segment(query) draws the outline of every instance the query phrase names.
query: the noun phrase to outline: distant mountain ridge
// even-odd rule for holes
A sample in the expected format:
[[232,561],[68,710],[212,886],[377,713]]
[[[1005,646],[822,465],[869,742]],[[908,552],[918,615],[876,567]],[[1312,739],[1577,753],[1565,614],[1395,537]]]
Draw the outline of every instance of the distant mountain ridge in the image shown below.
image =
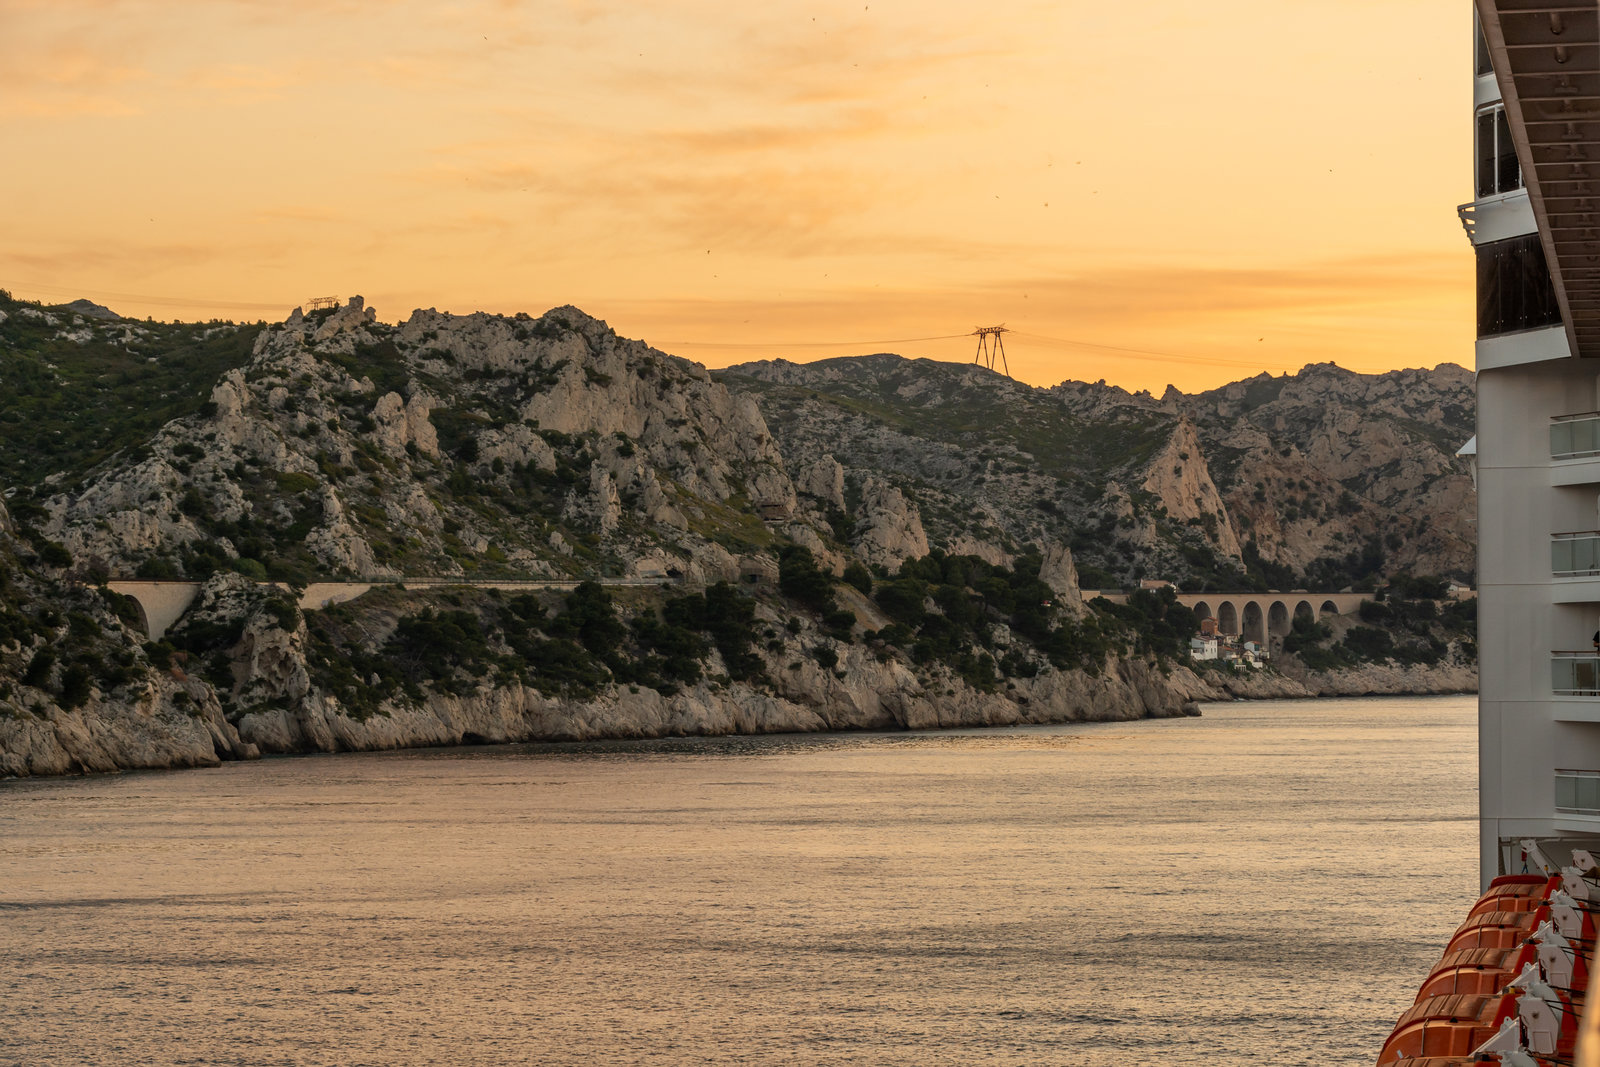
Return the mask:
[[1471,579],[1475,563],[1470,471],[1453,453],[1475,432],[1471,373],[1454,365],[1362,376],[1324,363],[1278,378],[1265,375],[1195,395],[1134,393],[1100,383],[1069,382],[1047,389],[1027,386],[981,367],[876,355],[797,364],[781,360],[742,364],[717,373],[734,388],[756,393],[786,456],[833,456],[856,477],[889,481],[916,502],[933,543],[975,545],[1002,556],[1031,541],[1058,540],[1070,544],[1088,584],[1124,585],[1161,577],[1194,589],[1257,583],[1338,588],[1403,571]]

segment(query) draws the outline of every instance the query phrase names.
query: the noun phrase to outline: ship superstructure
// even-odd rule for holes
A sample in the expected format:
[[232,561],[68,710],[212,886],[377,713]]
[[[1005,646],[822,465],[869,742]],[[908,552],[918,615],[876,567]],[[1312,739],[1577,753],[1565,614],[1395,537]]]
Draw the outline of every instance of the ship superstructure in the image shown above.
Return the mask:
[[1600,840],[1600,4],[1526,0],[1476,0],[1473,73],[1474,199],[1457,210],[1475,249],[1476,271],[1477,436],[1471,444],[1478,492],[1480,877],[1484,891],[1382,1047],[1379,1065],[1442,1067],[1491,1062],[1523,1067],[1556,1063],[1600,1067],[1600,1032],[1586,1006],[1600,904],[1600,868],[1592,850]]
[[1478,424],[1476,462],[1479,538],[1481,882],[1529,870],[1520,840],[1537,838],[1552,856],[1600,836],[1600,427],[1600,4],[1481,0],[1477,5],[1473,85],[1474,199],[1458,208],[1476,257]]

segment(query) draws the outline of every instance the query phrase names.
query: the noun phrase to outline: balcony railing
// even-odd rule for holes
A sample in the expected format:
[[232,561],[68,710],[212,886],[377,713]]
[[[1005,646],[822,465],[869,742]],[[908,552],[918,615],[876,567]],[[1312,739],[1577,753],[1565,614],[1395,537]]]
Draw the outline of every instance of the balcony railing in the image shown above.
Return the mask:
[[1600,814],[1600,771],[1557,769],[1554,774],[1555,806],[1560,811],[1581,814]]
[[1550,427],[1550,449],[1552,459],[1566,459],[1600,455],[1600,411],[1554,417]]
[[1578,696],[1600,696],[1600,654],[1592,651],[1557,651],[1552,654],[1552,688],[1555,695]]
[[1600,575],[1600,531],[1577,532],[1554,534],[1551,541],[1551,560],[1552,574],[1557,577],[1594,576]]

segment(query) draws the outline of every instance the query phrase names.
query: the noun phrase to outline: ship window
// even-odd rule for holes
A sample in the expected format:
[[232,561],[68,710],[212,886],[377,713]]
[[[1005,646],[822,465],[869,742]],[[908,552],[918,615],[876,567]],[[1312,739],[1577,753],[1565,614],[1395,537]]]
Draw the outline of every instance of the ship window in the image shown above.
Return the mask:
[[1571,770],[1557,769],[1555,773],[1555,806],[1560,810],[1591,814],[1600,814],[1600,772],[1589,770]]
[[1478,111],[1476,122],[1476,162],[1477,196],[1481,198],[1522,188],[1522,179],[1508,120],[1503,105],[1498,104]]
[[1484,76],[1492,73],[1492,64],[1486,38],[1482,29],[1481,22],[1475,17],[1474,22],[1475,72],[1476,76]]
[[1479,245],[1476,250],[1477,268],[1478,337],[1486,337],[1559,324],[1562,319],[1540,238],[1537,233]]

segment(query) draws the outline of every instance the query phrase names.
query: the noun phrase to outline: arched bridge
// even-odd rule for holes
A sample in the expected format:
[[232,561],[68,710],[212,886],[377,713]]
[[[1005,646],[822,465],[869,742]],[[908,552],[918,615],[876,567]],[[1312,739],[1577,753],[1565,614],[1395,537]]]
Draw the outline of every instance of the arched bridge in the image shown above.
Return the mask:
[[[377,587],[390,586],[414,589],[447,586],[466,586],[513,591],[548,590],[570,590],[580,584],[577,580],[515,579],[406,578],[345,582],[322,582],[309,584],[296,598],[301,610],[315,610],[352,600]],[[140,610],[145,631],[152,640],[160,640],[197,599],[203,582],[175,580],[117,580],[105,583],[110,590],[134,599]],[[657,586],[664,583],[658,579],[601,579],[601,584],[609,586]],[[260,584],[286,590],[291,588],[283,583],[265,582]]]
[[[1177,593],[1177,601],[1196,611],[1198,616],[1216,618],[1219,632],[1266,644],[1269,635],[1280,637],[1289,633],[1296,615],[1315,621],[1325,615],[1350,614],[1358,610],[1360,603],[1373,594],[1365,593],[1286,592],[1221,592]],[[1113,603],[1127,603],[1128,593],[1099,593]],[[1095,594],[1085,589],[1085,599],[1093,599]]]
[[[1265,644],[1269,634],[1281,637],[1289,632],[1295,615],[1305,615],[1314,620],[1328,614],[1352,614],[1370,594],[1292,591],[1287,593],[1233,592],[1178,593],[1176,599],[1202,616],[1216,617],[1219,631]],[[445,585],[517,590],[570,590],[579,584],[576,580],[510,579],[411,578],[311,583],[297,597],[301,610],[313,610],[349,601],[378,586],[433,587]],[[158,641],[194,602],[201,587],[200,581],[116,580],[106,583],[111,590],[134,598],[142,612],[146,633]],[[601,584],[612,586],[654,586],[664,584],[660,579],[601,579]],[[1128,593],[1083,591],[1085,599],[1101,596],[1116,603],[1127,603]],[[262,583],[288,589],[282,583]]]

